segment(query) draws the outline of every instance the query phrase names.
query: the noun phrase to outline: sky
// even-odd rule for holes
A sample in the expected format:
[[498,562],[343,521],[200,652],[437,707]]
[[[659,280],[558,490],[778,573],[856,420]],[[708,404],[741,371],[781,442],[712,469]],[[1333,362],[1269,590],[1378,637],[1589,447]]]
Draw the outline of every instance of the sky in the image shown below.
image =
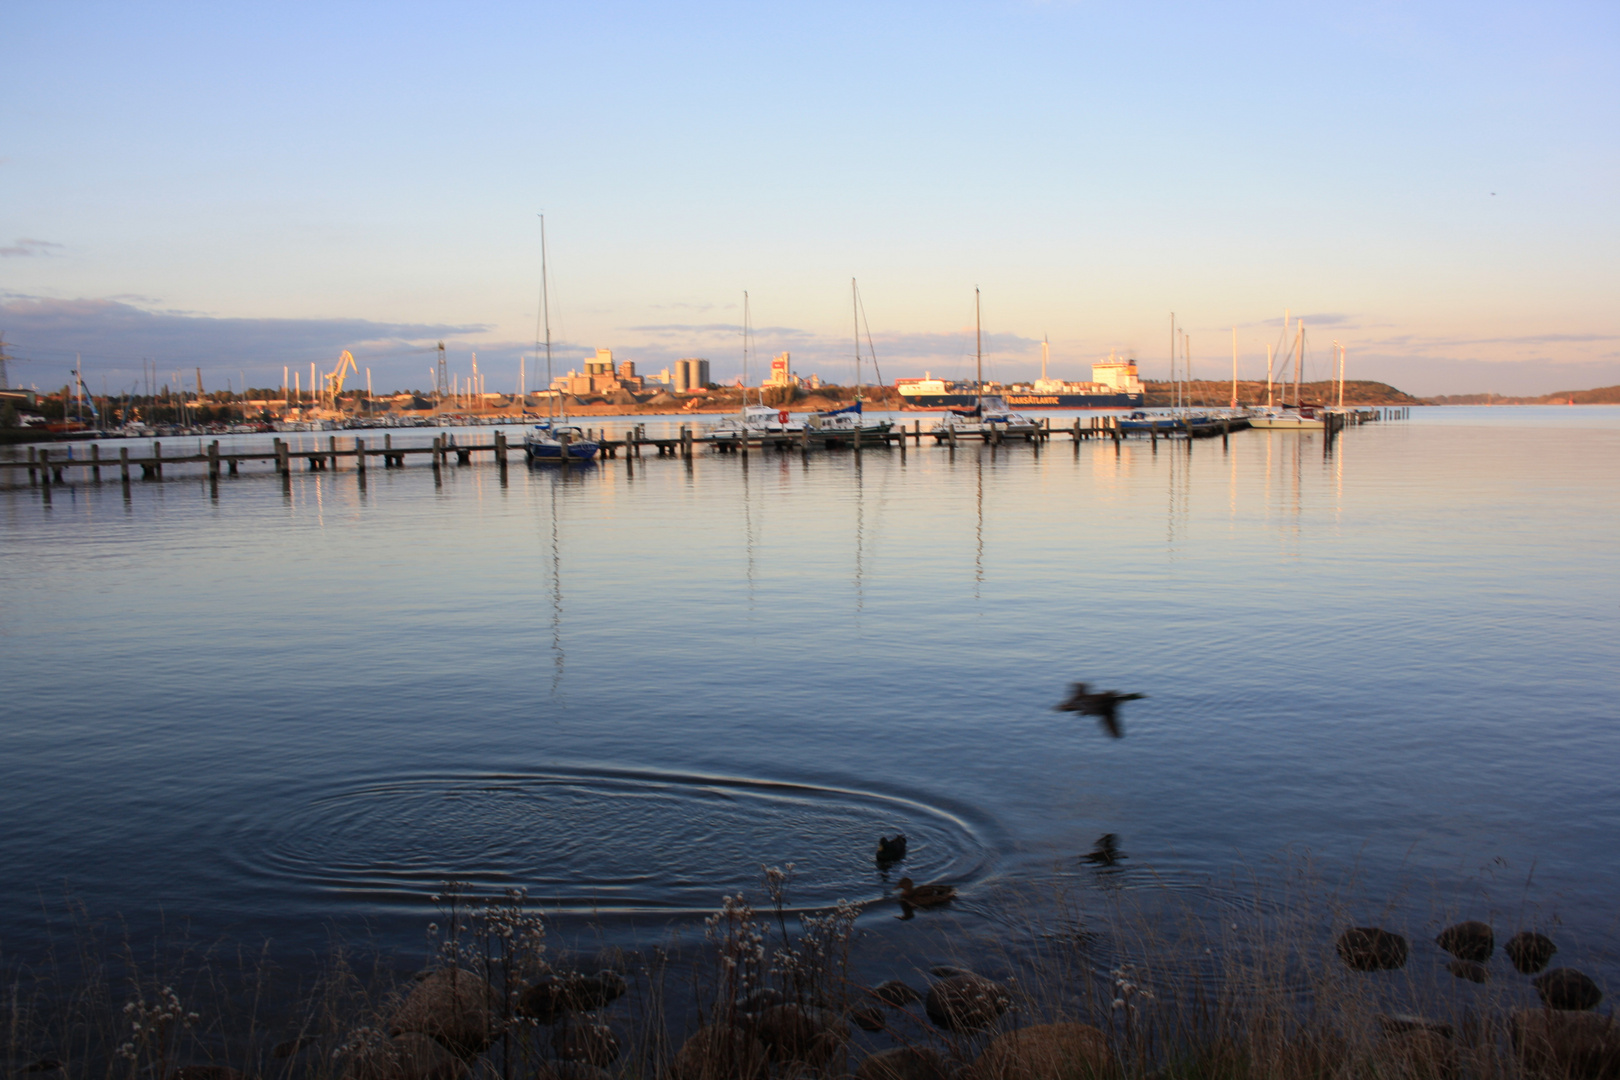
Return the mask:
[[1235,327],[1240,373],[1260,377],[1287,310],[1307,325],[1307,378],[1327,376],[1332,341],[1347,347],[1347,377],[1382,379],[1412,393],[1537,393],[1620,384],[1620,5],[1600,3],[1121,4],[1117,3],[517,4],[91,4],[9,4],[0,90],[0,320],[14,384],[60,387],[76,357],[92,390],[131,388],[150,360],[165,382],[200,367],[206,388],[280,385],[284,367],[329,369],[347,348],[381,390],[428,386],[433,345],[443,339],[452,369],[465,375],[475,352],[489,390],[515,390],[521,356],[533,389],[545,213],[554,372],[562,374],[601,346],[653,373],[680,356],[709,357],[717,380],[741,375],[743,295],[748,292],[755,381],[773,353],[791,351],[795,370],[842,383],[855,377],[851,279],[857,279],[876,362],[862,378],[973,374],[975,288],[980,289],[987,378],[1033,378],[1048,337],[1054,377],[1081,379],[1110,349],[1137,357],[1144,378],[1168,373],[1171,313],[1190,338],[1194,376],[1229,376]]

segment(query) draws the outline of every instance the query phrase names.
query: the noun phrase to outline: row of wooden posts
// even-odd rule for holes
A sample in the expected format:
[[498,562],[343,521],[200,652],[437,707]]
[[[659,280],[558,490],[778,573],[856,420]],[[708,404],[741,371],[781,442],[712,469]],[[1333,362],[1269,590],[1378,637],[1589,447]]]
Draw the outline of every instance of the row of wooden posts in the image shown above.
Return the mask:
[[[452,453],[460,464],[469,464],[474,453],[490,452],[504,471],[511,447],[505,432],[497,429],[491,444],[456,444],[453,435],[439,434],[427,447],[394,447],[391,434],[385,434],[382,447],[368,446],[364,438],[355,438],[353,448],[339,450],[336,436],[329,437],[325,448],[295,450],[279,437],[273,440],[271,452],[221,451],[217,439],[194,455],[164,457],[161,441],[153,443],[150,458],[133,459],[127,447],[120,447],[118,459],[102,458],[100,445],[91,443],[89,458],[53,457],[49,448],[29,448],[27,461],[0,464],[27,468],[31,485],[43,483],[47,499],[51,485],[63,483],[63,471],[69,467],[88,468],[99,483],[102,467],[118,467],[123,484],[131,481],[131,465],[139,465],[143,479],[162,479],[164,464],[206,463],[208,478],[216,483],[223,470],[236,476],[240,461],[272,461],[277,472],[290,479],[294,458],[306,459],[308,471],[336,471],[341,457],[352,457],[363,482],[369,457],[381,457],[385,468],[402,467],[408,454],[429,454],[435,471],[446,466]],[[690,425],[682,425],[676,438],[647,438],[645,425],[638,424],[618,440],[599,438],[604,458],[614,458],[623,449],[629,469],[650,445],[659,456],[678,456],[690,462],[698,442],[707,442],[720,452],[738,454],[746,462],[751,446],[782,451],[798,448],[807,454],[813,445],[847,444],[858,457],[867,443],[898,448],[904,461],[908,439],[918,446],[934,433],[921,430],[921,421],[913,421],[909,431],[903,424],[884,433],[803,429],[799,432],[728,438],[696,435]],[[1097,415],[1084,424],[1078,416],[1069,428],[1052,428],[1048,417],[1034,431],[1024,435],[1038,454],[1043,443],[1058,433],[1070,435],[1076,454],[1083,439],[1111,438],[1117,449],[1123,434],[1115,417]],[[1344,418],[1329,413],[1326,425],[1329,439],[1346,424]],[[1007,436],[1000,429],[982,432],[984,442],[999,446]],[[954,452],[959,443],[958,432],[949,428],[943,444]],[[1152,427],[1148,433],[1156,451],[1160,433]],[[1222,441],[1225,446],[1229,432],[1223,429]],[[565,452],[560,464],[570,464]]]

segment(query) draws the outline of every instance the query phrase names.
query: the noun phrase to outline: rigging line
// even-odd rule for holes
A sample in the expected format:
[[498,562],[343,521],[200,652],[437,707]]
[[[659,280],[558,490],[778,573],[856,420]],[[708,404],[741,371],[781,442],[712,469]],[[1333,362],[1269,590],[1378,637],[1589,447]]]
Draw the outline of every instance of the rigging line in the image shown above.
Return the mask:
[[867,338],[868,350],[874,370],[876,382],[879,386],[883,385],[881,374],[871,337],[864,307],[864,300],[857,291],[856,297],[861,316],[862,324]]

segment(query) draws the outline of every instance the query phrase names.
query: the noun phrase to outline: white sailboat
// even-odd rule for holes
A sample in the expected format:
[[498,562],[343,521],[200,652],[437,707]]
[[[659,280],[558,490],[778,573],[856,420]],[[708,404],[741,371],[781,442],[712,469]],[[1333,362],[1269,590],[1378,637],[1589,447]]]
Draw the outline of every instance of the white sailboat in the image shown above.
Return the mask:
[[767,436],[798,435],[806,426],[803,421],[795,421],[788,409],[765,406],[762,401],[752,405],[748,404],[747,381],[751,340],[751,322],[749,296],[744,290],[742,406],[739,415],[722,419],[710,429],[711,437],[719,441],[740,442],[745,439]]
[[1032,417],[1011,411],[1002,395],[985,395],[982,373],[982,327],[980,307],[980,290],[975,287],[976,372],[975,387],[976,404],[969,409],[952,409],[930,431],[938,444],[954,439],[978,437],[988,442],[993,438],[1021,437],[1031,439],[1039,426]]
[[[1268,398],[1266,406],[1249,410],[1249,427],[1260,430],[1324,430],[1324,418],[1314,406],[1300,404],[1300,393],[1305,344],[1305,329],[1301,319],[1291,351],[1294,369],[1295,385],[1294,401],[1291,405],[1286,402],[1286,382],[1284,382],[1284,402],[1276,404],[1272,402],[1273,374],[1271,361],[1268,355],[1268,371],[1267,382]],[[1284,341],[1286,340],[1289,317],[1285,311]]]
[[[528,462],[572,463],[592,461],[599,450],[599,443],[588,438],[587,433],[578,427],[567,424],[565,399],[560,401],[561,416],[553,415],[553,406],[562,397],[551,388],[553,376],[549,308],[548,278],[544,216],[540,214],[542,257],[542,280],[540,322],[544,330],[548,399],[547,420],[528,427],[524,436],[524,451]],[[537,332],[535,349],[538,353],[540,341]]]

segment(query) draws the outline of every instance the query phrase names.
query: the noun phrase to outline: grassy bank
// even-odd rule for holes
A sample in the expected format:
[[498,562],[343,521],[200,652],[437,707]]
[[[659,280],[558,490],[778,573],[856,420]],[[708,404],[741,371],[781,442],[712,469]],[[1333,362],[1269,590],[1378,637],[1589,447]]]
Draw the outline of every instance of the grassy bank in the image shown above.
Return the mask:
[[937,965],[968,932],[947,907],[909,913],[924,923],[910,939],[931,957],[861,956],[872,939],[854,905],[798,914],[788,907],[792,869],[768,869],[755,897],[729,896],[696,936],[635,954],[610,949],[588,957],[559,948],[545,918],[518,893],[475,899],[447,886],[421,963],[341,944],[305,975],[273,963],[264,951],[169,945],[140,952],[82,921],[71,941],[7,972],[3,1049],[8,1075],[223,1080],[240,1076],[409,1080],[670,1077],[674,1080],[826,1076],[1004,1080],[1080,1077],[1230,1080],[1301,1078],[1604,1077],[1620,1075],[1620,1038],[1606,1015],[1541,1005],[1534,984],[1494,947],[1471,969],[1430,943],[1428,931],[1456,914],[1438,915],[1394,953],[1356,952],[1343,931],[1379,919],[1342,909],[1319,892],[1196,911],[1165,895],[1118,893],[1105,910],[1083,913],[1070,896],[1030,897],[1028,918],[1006,918],[996,947],[975,946],[971,970]]

